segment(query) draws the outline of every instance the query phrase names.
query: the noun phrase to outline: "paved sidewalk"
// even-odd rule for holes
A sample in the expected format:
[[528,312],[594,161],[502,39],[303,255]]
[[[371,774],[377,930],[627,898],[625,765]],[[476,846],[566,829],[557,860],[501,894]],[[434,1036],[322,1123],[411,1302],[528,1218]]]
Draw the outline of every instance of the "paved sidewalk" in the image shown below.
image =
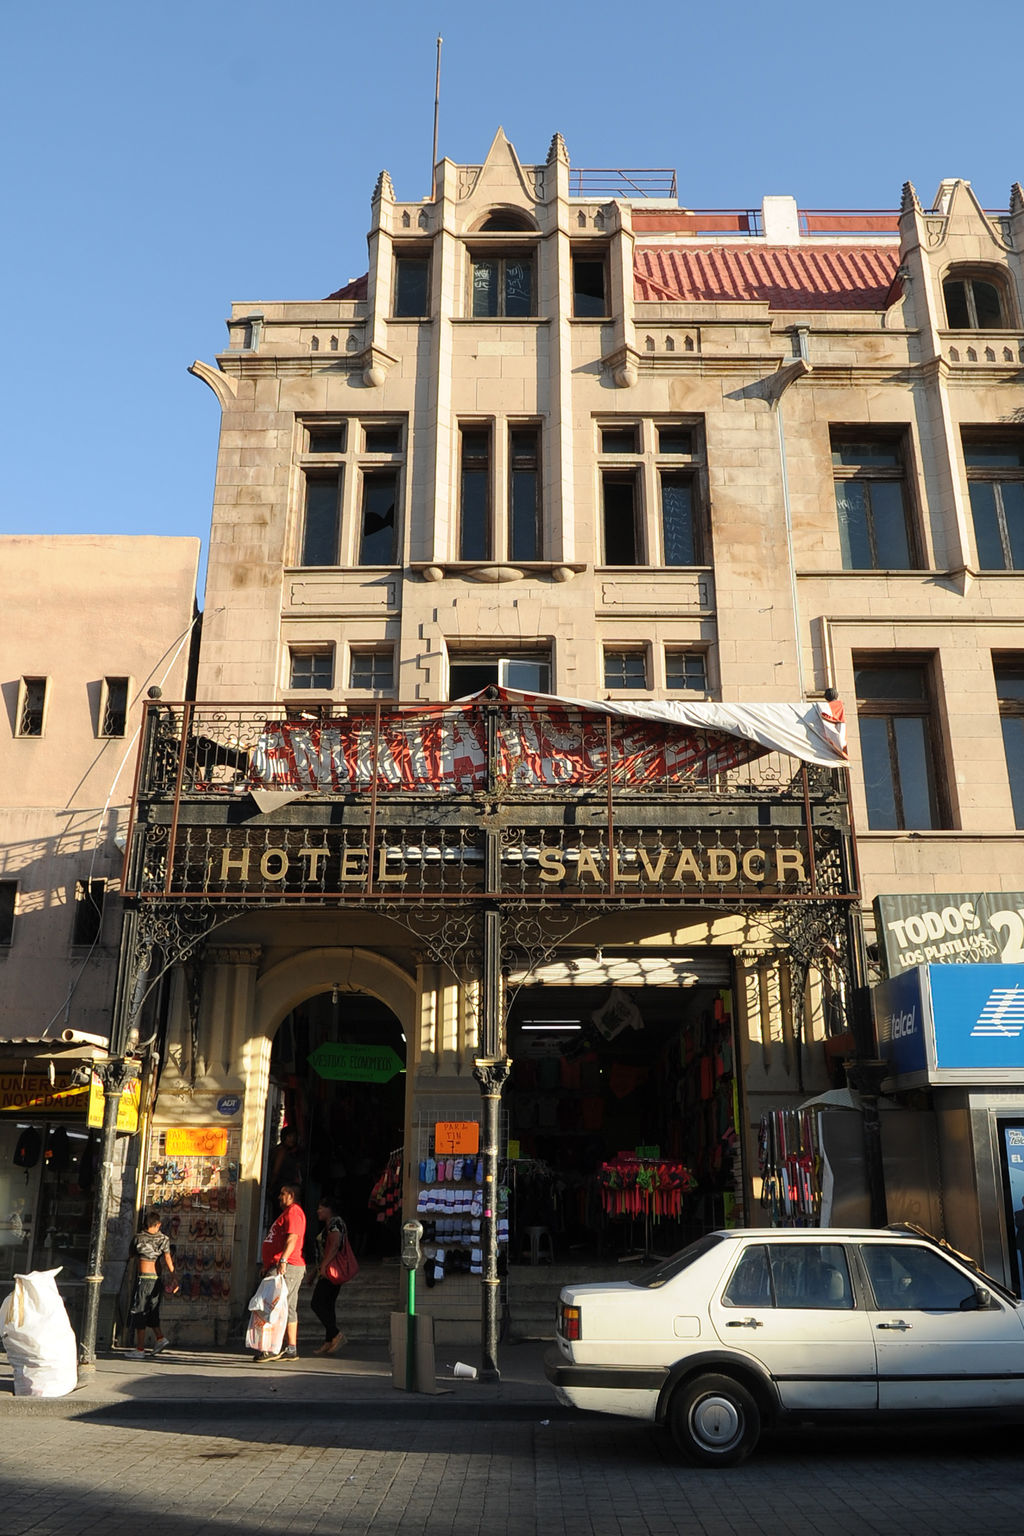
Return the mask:
[[255,1364],[249,1352],[168,1350],[138,1362],[115,1353],[99,1357],[94,1371],[81,1374],[78,1390],[61,1399],[14,1398],[12,1370],[0,1356],[0,1417],[38,1415],[70,1419],[100,1412],[113,1417],[180,1418],[226,1410],[234,1417],[264,1414],[268,1405],[299,1404],[310,1417],[330,1416],[355,1405],[367,1418],[408,1414],[492,1418],[558,1418],[569,1412],[558,1407],[543,1371],[544,1343],[502,1345],[499,1357],[501,1379],[497,1382],[456,1378],[452,1371],[458,1360],[479,1367],[478,1349],[468,1344],[435,1348],[435,1396],[396,1389],[385,1344],[352,1344],[328,1359],[303,1354],[297,1361]]

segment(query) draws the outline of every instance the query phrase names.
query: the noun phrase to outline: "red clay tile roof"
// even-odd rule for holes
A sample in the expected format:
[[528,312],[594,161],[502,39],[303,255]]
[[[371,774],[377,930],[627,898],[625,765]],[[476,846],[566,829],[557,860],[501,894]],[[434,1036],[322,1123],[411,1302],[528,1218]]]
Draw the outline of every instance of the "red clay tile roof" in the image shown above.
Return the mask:
[[363,300],[367,298],[368,282],[368,274],[364,274],[352,280],[336,291],[328,295],[324,302],[332,300]]
[[760,248],[717,246],[704,248],[636,247],[634,258],[634,297],[639,300],[680,302],[759,301],[776,310],[882,310],[899,294],[893,287],[900,258],[896,247],[858,246],[770,247]]

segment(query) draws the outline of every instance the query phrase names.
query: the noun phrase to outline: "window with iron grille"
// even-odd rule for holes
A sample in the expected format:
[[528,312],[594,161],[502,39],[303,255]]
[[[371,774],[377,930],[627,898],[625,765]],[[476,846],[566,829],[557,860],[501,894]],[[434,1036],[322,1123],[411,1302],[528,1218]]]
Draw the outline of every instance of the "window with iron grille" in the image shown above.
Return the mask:
[[71,944],[77,947],[90,947],[98,941],[101,932],[106,886],[105,879],[89,879],[76,882],[74,914]]
[[103,680],[100,705],[100,735],[106,737],[122,737],[126,735],[129,695],[129,679],[125,677],[107,677]]
[[618,649],[606,648],[604,652],[604,685],[607,690],[622,690],[643,691],[648,688],[647,673],[647,660],[645,651],[641,649]]
[[947,825],[940,768],[940,754],[929,662],[907,659],[878,661],[869,656],[854,663],[861,755],[870,830],[931,829]]
[[333,650],[328,648],[314,649],[290,648],[289,687],[298,690],[310,689],[329,690],[333,687],[334,673],[334,657]]
[[667,649],[665,654],[666,676],[666,685],[667,689],[694,691],[702,694],[707,692],[707,671],[705,654],[701,651],[693,650]]
[[350,659],[349,687],[354,690],[369,691],[379,695],[392,696],[394,692],[394,663],[393,650],[383,649],[352,651]]
[[0,948],[7,948],[12,945],[17,901],[18,882],[13,880],[0,880]]
[[48,686],[48,679],[44,677],[23,677],[20,682],[17,715],[17,727],[16,734],[20,737],[41,737],[43,733]]

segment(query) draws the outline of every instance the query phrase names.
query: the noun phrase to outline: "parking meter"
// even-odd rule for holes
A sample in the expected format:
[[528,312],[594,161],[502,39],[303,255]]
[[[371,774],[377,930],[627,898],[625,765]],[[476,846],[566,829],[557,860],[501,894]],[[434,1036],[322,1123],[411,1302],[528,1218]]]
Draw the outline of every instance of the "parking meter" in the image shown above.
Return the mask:
[[422,1223],[417,1220],[411,1220],[404,1223],[402,1227],[402,1236],[401,1259],[402,1265],[410,1271],[415,1271],[423,1260],[420,1245],[424,1229]]

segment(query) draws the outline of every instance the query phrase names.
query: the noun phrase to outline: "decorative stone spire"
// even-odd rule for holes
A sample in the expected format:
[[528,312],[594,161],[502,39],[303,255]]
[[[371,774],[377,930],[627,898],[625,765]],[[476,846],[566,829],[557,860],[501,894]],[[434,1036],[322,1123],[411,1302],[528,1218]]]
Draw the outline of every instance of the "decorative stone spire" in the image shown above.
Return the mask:
[[921,205],[913,183],[909,180],[903,184],[900,213],[904,214],[910,212],[922,213]]
[[563,136],[557,131],[553,136],[550,144],[546,163],[550,164],[559,159],[568,165],[569,155]]
[[388,171],[384,169],[379,174],[372,197],[371,202],[375,202],[382,198],[394,203],[395,197],[393,185]]
[[1024,212],[1024,190],[1019,182],[1014,182],[1011,187],[1009,203],[1009,212],[1010,216],[1015,216]]

